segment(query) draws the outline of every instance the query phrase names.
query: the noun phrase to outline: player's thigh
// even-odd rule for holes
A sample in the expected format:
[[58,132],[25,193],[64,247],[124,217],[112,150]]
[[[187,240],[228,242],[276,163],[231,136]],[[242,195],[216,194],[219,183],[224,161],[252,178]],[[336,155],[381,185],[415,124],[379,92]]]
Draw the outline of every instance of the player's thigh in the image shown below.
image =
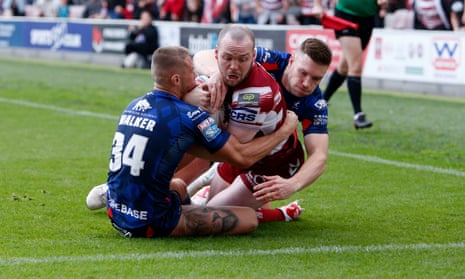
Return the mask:
[[227,188],[229,187],[230,183],[224,179],[217,173],[216,173],[213,178],[210,185],[209,198],[210,199],[217,195],[219,193],[223,191]]
[[208,206],[245,206],[257,209],[263,205],[263,202],[257,201],[253,195],[252,191],[247,188],[240,176],[238,176],[233,182],[233,183],[210,199],[207,203]]
[[229,235],[244,234],[252,232],[258,227],[258,221],[256,217],[255,210],[245,207],[205,207],[190,205],[182,207],[182,213],[178,224],[171,234],[171,236],[196,236],[219,235]]

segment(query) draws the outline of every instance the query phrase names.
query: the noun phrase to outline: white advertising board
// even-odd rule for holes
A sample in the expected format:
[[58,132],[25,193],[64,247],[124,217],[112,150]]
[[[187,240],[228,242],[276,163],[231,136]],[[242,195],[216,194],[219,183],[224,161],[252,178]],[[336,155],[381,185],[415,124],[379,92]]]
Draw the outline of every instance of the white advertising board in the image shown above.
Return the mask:
[[368,78],[389,79],[394,80],[465,85],[465,63],[464,59],[465,37],[465,32],[453,32],[447,31],[441,32],[412,30],[408,31],[404,30],[375,29],[372,36],[368,50],[366,54],[363,76]]

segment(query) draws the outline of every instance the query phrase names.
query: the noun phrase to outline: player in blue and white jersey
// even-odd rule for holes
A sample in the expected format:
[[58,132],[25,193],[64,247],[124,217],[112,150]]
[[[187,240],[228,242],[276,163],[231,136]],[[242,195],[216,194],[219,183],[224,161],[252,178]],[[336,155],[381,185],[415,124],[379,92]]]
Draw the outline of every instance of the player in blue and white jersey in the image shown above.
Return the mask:
[[187,198],[185,185],[171,180],[185,154],[190,153],[209,160],[226,161],[244,167],[248,167],[266,155],[280,142],[286,139],[296,127],[297,121],[295,115],[289,113],[283,126],[273,134],[259,138],[247,144],[241,144],[235,137],[220,129],[214,119],[206,112],[199,108],[184,103],[180,98],[196,86],[192,60],[187,49],[180,47],[162,47],[155,51],[152,58],[152,75],[155,85],[154,90],[132,101],[123,112],[119,120],[113,141],[107,182],[108,190],[106,195],[108,215],[114,228],[129,237],[153,237],[199,235],[224,235],[250,233],[258,226],[254,209],[244,207],[202,207],[190,205],[181,205],[182,201]]

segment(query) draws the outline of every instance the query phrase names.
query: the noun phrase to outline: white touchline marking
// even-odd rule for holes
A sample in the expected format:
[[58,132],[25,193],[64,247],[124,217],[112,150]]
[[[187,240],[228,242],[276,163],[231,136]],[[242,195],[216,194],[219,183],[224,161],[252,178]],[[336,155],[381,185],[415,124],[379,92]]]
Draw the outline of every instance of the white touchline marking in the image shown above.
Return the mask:
[[460,242],[456,243],[434,244],[419,243],[421,244],[389,245],[355,246],[325,246],[310,248],[297,247],[268,250],[234,250],[230,251],[216,250],[192,251],[165,252],[142,254],[110,254],[106,255],[102,254],[82,256],[56,256],[33,258],[35,257],[22,257],[0,258],[0,266],[8,266],[30,264],[48,264],[68,262],[78,263],[83,262],[110,261],[125,261],[132,260],[136,261],[148,259],[172,259],[218,257],[258,256],[277,255],[312,254],[347,253],[361,253],[384,252],[411,250],[421,251],[426,250],[465,249],[465,242]]
[[88,116],[105,119],[116,120],[119,118],[116,116],[107,114],[90,112],[89,111],[75,110],[63,108],[56,106],[36,103],[27,101],[11,99],[1,98],[0,96],[0,102],[8,103],[13,104],[30,107],[37,108],[45,109],[59,112],[63,112],[72,115],[77,115]]
[[[451,169],[446,169],[425,165],[420,165],[387,160],[379,158],[374,156],[360,155],[341,152],[330,150],[329,153],[333,155],[352,158],[360,160],[389,165],[400,167],[409,168],[437,173],[448,174],[458,176],[465,177],[465,172],[457,170]],[[30,107],[45,109],[54,111],[63,112],[73,115],[79,115],[88,116],[105,119],[116,120],[118,119],[118,116],[100,113],[96,113],[87,111],[79,111],[58,107],[57,106],[41,104],[27,101],[3,98],[0,97],[0,102],[8,103],[13,104]]]
[[[435,244],[417,244],[395,245],[351,246],[325,246],[310,248],[287,248],[271,250],[243,250],[227,251],[213,250],[182,252],[164,252],[144,254],[123,254],[117,255],[113,254],[105,255],[101,254],[97,255],[79,256],[56,256],[35,258],[33,257],[22,257],[0,258],[0,266],[8,266],[28,264],[46,264],[64,262],[71,262],[127,260],[161,259],[166,258],[175,258],[177,259],[191,257],[219,257],[269,255],[302,254],[343,253],[363,252],[367,253],[374,252],[383,252],[407,250],[427,250],[450,249],[465,249],[465,242],[459,242],[457,243]],[[387,160],[372,156],[360,155],[341,152],[331,150],[330,154],[338,156],[347,157],[372,162],[414,169],[459,176],[465,176],[465,172],[451,169],[445,169],[429,166],[406,163]],[[0,96],[0,102],[13,104],[62,112],[73,115],[80,115],[113,120],[118,120],[117,116],[106,114],[72,110],[50,105],[40,104],[26,101],[2,98]]]
[[393,161],[388,160],[373,156],[353,154],[341,152],[330,150],[329,153],[333,155],[352,158],[365,161],[383,164],[406,168],[412,168],[418,170],[426,171],[435,173],[448,174],[458,176],[465,177],[465,172],[457,170],[440,168],[426,165],[422,165]]

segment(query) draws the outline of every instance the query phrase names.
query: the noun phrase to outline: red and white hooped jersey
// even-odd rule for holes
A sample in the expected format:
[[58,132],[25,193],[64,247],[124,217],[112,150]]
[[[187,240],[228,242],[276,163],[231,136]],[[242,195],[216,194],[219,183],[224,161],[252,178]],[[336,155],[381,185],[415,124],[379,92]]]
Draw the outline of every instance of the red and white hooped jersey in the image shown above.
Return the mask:
[[[270,134],[278,129],[284,122],[286,115],[286,104],[284,99],[281,94],[279,85],[269,73],[259,64],[255,62],[254,63],[247,78],[239,85],[229,91],[225,101],[227,108],[226,108],[228,127],[235,126],[244,129],[254,130],[257,136]],[[274,154],[282,149],[286,141],[284,141],[275,148],[270,154]]]

